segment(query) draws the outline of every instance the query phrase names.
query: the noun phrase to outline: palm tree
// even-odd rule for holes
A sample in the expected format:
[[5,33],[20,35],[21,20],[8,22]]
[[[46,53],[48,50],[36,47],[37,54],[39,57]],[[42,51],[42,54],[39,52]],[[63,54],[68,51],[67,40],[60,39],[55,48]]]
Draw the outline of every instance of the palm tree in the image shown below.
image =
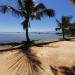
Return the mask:
[[[41,3],[39,4],[34,4],[36,3],[32,0],[17,0],[18,7],[14,7],[13,5],[13,7],[9,5],[0,5],[0,12],[5,13],[11,12],[13,14],[17,16],[20,16],[24,18],[22,19],[24,19],[22,23],[24,31],[25,29],[26,31],[27,44],[26,45],[24,41],[24,43],[22,47],[21,45],[20,49],[19,53],[17,53],[11,56],[13,57],[10,59],[8,59],[12,61],[10,62],[14,61],[15,58],[15,62],[13,62],[13,63],[9,68],[9,70],[13,70],[11,69],[15,70],[17,67],[17,73],[16,71],[17,74],[15,75],[19,75],[19,71],[22,71],[23,72],[22,75],[25,75],[25,71],[26,73],[26,75],[39,75],[38,72],[39,74],[39,70],[40,68],[43,69],[41,65],[41,63],[37,57],[37,56],[34,55],[36,54],[33,54],[30,47],[31,47],[31,45],[27,43],[28,41],[29,43],[30,41],[28,34],[28,28],[30,25],[30,19],[33,19],[31,20],[36,19],[41,20],[41,17],[46,16],[53,17],[54,15],[54,10],[52,9],[47,9],[45,5]],[[1,52],[5,52],[5,50],[3,51]],[[12,50],[10,49],[11,50],[7,50],[8,51]]]
[[56,21],[58,25],[58,28],[57,26],[56,31],[61,30],[62,31],[63,39],[65,39],[65,33],[67,28],[70,24],[70,21],[72,17],[70,16],[62,16],[61,21],[60,23],[60,21],[56,19]]
[[30,40],[28,34],[28,28],[30,25],[30,19],[33,19],[31,20],[36,19],[41,20],[41,17],[46,16],[53,17],[54,15],[55,14],[53,9],[47,9],[45,5],[42,3],[37,4],[32,0],[17,0],[18,7],[16,8],[13,7],[9,5],[1,5],[0,7],[0,11],[4,13],[8,12],[9,11],[13,13],[11,14],[15,14],[15,15],[23,17],[24,19],[22,23],[24,31],[25,29],[26,31],[26,37],[28,43]]

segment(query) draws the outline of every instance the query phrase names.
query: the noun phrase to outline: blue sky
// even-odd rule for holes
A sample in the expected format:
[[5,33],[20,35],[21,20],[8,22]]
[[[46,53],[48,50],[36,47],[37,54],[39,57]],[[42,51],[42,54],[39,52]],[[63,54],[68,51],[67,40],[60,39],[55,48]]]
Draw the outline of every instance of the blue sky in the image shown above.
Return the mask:
[[[74,19],[73,17],[72,21],[75,21],[75,8],[70,2],[69,0],[36,0],[37,3],[43,2],[47,7],[48,8],[54,9],[56,14],[55,17],[51,18],[45,17],[41,19],[43,20],[40,21],[36,20],[38,21],[35,20],[31,21],[31,28],[28,30],[33,31],[40,31],[38,32],[42,31],[40,32],[47,31],[45,32],[50,31],[54,31],[56,26],[57,26],[56,23],[55,19],[58,18],[56,19],[60,19],[62,15],[63,16],[74,16]],[[0,32],[22,32],[23,30],[21,25],[22,19],[23,18],[18,18],[17,16],[17,19],[14,15],[10,14],[4,14],[0,13]],[[0,0],[0,4],[8,3],[8,1],[10,1],[11,5],[13,1],[9,0]],[[15,5],[14,2],[13,5]]]

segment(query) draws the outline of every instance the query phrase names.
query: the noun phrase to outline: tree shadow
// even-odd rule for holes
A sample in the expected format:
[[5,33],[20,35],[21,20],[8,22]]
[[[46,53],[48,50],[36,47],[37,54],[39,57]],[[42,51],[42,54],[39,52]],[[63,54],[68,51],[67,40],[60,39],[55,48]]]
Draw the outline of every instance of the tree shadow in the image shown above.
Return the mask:
[[75,42],[75,37],[74,37],[70,39],[70,41]]
[[58,75],[58,71],[55,66],[51,66],[50,64],[49,68],[50,66],[50,69],[54,75]]
[[75,66],[73,66],[70,68],[65,66],[62,66],[58,68],[62,71],[60,72],[63,73],[65,75],[75,75]]
[[60,40],[65,41],[72,41],[74,39],[70,38],[63,38],[65,39],[61,38]]
[[52,43],[56,43],[61,41],[63,40],[58,39],[60,40],[50,41],[40,42],[36,42],[32,43],[32,46],[43,47],[52,47],[56,48],[58,46],[47,46]]
[[64,75],[75,75],[75,66],[70,67],[64,66],[57,67],[53,66],[55,67],[51,66],[50,67],[50,68],[52,71],[54,75],[59,75],[59,73],[63,74]]
[[66,41],[70,41],[75,42],[75,37],[69,37],[62,39],[62,38],[59,40]]
[[29,48],[34,46],[39,47],[51,47],[56,48],[60,46],[50,46],[48,45],[52,43],[56,43],[62,41],[64,41],[60,39],[55,41],[50,41],[40,42],[32,41],[28,43],[29,42],[24,41],[20,43],[15,43],[17,42],[11,43],[1,43],[0,46],[11,45],[13,47],[4,49],[1,50],[0,48],[0,53],[10,51],[18,50],[19,49],[28,51]]
[[[37,46],[37,47],[43,47],[44,45],[47,45],[51,43],[55,43],[61,41],[62,40],[52,41],[52,42],[38,42],[37,44],[35,41],[32,41],[28,43],[28,42],[22,42],[17,44],[16,42],[15,47],[9,48],[9,49],[0,50],[0,53],[3,53],[3,52],[8,52],[8,51],[11,51],[11,52],[15,50],[16,51],[16,50],[19,51],[19,54],[22,53],[23,55],[22,56],[18,56],[17,53],[14,56],[16,56],[16,57],[14,57],[12,56],[12,62],[14,59],[13,58],[16,58],[17,57],[17,60],[15,60],[15,62],[13,64],[10,65],[9,70],[12,69],[13,67],[15,68],[13,70],[15,70],[18,67],[18,65],[20,65],[19,68],[17,69],[16,75],[18,75],[17,73],[18,73],[19,69],[22,68],[21,66],[23,61],[22,60],[24,58],[28,59],[26,61],[28,63],[29,66],[28,68],[29,70],[28,70],[28,75],[41,75],[39,73],[40,70],[44,70],[41,62],[39,59],[36,55],[32,53],[32,51],[31,51],[31,47],[33,47],[33,46]],[[13,43],[12,45],[14,45]],[[19,45],[17,46],[17,45]],[[10,45],[10,44],[9,45]],[[9,57],[10,58],[10,57]],[[10,59],[11,60],[11,59]],[[17,66],[16,66],[17,65]]]
[[[16,59],[14,63],[10,65],[10,67],[8,68],[9,71],[12,70],[12,69],[15,70],[17,68],[18,68],[16,72],[16,75],[19,75],[18,72],[23,67],[23,64],[22,64],[24,61],[23,60],[26,59],[27,64],[30,65],[25,68],[28,68],[28,71],[27,72],[28,72],[26,75],[40,75],[40,73],[39,72],[40,70],[45,70],[43,69],[41,61],[39,59],[36,55],[32,53],[32,51],[31,51],[30,47],[31,48],[32,45],[32,42],[28,43],[27,42],[24,42],[22,43],[23,44],[16,48],[6,49],[5,50],[0,50],[0,53],[3,53],[3,52],[8,52],[8,51],[19,50],[18,54],[19,53],[19,55],[17,55],[17,53],[16,54],[14,54],[14,56],[12,56],[12,61],[11,62],[15,60],[13,58],[16,58],[17,57],[17,60]],[[22,53],[22,56],[19,56],[21,52]],[[20,65],[20,67],[18,67]],[[16,56],[16,57],[13,57]],[[10,58],[10,57],[9,57]],[[10,59],[11,60],[11,59]],[[18,64],[18,65],[17,64]],[[17,65],[17,66],[16,65]],[[22,66],[21,66],[22,65]]]

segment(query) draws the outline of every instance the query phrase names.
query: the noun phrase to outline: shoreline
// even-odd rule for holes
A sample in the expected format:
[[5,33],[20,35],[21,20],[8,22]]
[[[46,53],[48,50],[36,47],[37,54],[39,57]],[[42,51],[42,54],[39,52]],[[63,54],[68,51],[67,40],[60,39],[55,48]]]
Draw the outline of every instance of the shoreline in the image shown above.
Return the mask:
[[[21,44],[25,42],[26,44],[26,41],[22,41],[20,42],[7,42],[3,43],[5,42],[1,43],[0,42],[0,46],[7,45],[17,45]],[[32,41],[36,43],[40,43],[43,42],[41,43],[46,42],[52,42],[60,40],[61,39],[53,39],[49,40],[31,40],[32,43]]]
[[[21,41],[23,42],[14,42],[4,43],[0,43],[0,46],[1,49],[0,50],[3,49],[1,50],[5,49],[6,46],[6,51],[7,49],[11,49],[14,48],[12,49],[16,48],[15,49],[19,47],[19,46],[27,42],[25,41]],[[33,43],[32,44],[31,42],[32,46],[40,45],[49,43],[53,43],[63,41],[65,40],[59,39],[51,39],[49,40],[32,40]],[[75,37],[74,37],[69,38],[75,40]],[[71,40],[67,40],[65,41],[69,41]],[[5,47],[4,48],[1,48],[1,47]],[[35,45],[33,45],[33,44],[34,44]],[[17,46],[18,46],[18,47],[17,47]]]
[[[15,49],[19,49],[22,45],[25,45],[23,44],[27,42],[25,41],[21,41],[23,42],[17,42],[5,43],[0,43],[0,52],[6,51],[10,51]],[[39,44],[44,44],[48,43],[57,42],[59,40],[41,40],[43,41],[37,40],[39,41],[33,41],[34,43],[34,45],[31,46],[33,46],[36,45],[35,46]],[[31,42],[31,44],[32,44],[32,43]]]

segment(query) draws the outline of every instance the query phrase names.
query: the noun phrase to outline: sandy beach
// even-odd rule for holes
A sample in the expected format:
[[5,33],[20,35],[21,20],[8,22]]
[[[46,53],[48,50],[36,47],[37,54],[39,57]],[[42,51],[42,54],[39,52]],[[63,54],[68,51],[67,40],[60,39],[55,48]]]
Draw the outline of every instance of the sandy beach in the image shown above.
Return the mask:
[[[42,62],[42,66],[43,66],[45,70],[44,71],[40,71],[42,72],[41,75],[75,75],[75,41],[61,41],[57,42],[49,43],[49,40],[48,43],[44,44],[43,43],[43,42],[37,46],[33,46],[30,48],[34,54],[40,58],[38,59]],[[27,67],[27,63],[26,60],[27,60],[23,53],[22,53],[17,49],[12,51],[2,52],[0,54],[0,75],[27,75],[27,71],[28,71]],[[1,49],[12,48],[12,46],[10,45],[2,45],[4,46],[0,46],[0,51]],[[20,63],[18,63],[14,66],[11,64],[14,64],[18,58],[19,59],[20,57],[24,56],[19,62]],[[12,65],[12,67],[10,69],[8,68]],[[17,71],[18,69],[18,73]],[[71,74],[70,72],[71,70]]]

